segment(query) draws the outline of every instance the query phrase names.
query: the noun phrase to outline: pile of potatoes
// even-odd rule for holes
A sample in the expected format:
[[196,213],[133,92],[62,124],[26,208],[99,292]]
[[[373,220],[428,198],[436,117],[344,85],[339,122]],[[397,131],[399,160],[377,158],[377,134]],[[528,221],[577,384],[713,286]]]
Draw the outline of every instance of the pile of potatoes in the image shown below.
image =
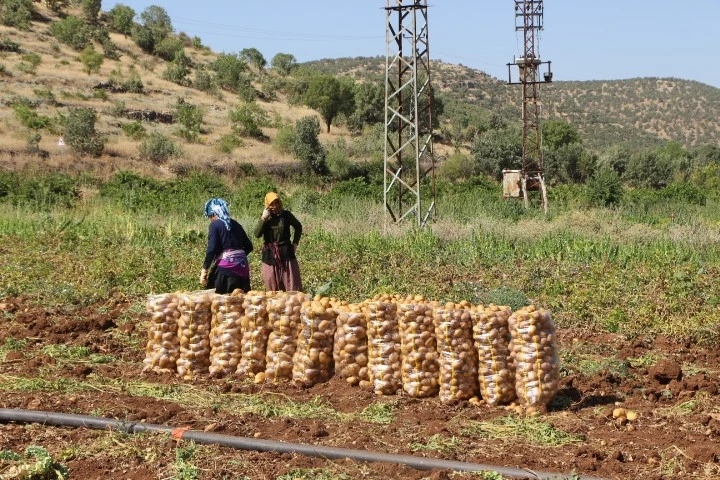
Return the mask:
[[508,322],[511,312],[510,307],[490,305],[486,307],[479,306],[472,311],[473,336],[478,356],[478,372],[481,396],[488,405],[495,406],[508,403],[515,399],[515,373],[510,348],[511,337],[508,326]]
[[403,390],[412,397],[419,398],[434,396],[438,394],[439,386],[439,367],[437,346],[433,316],[433,305],[425,301],[420,295],[416,297],[407,299],[408,303],[399,303],[398,308],[398,320],[401,348],[401,366]]
[[231,295],[215,295],[211,305],[212,311],[212,321],[210,335],[210,361],[209,372],[211,376],[222,377],[235,373],[241,357],[241,319],[244,315],[244,293],[235,293]]
[[293,381],[305,385],[312,385],[329,380],[333,373],[333,347],[336,324],[337,312],[327,297],[304,302],[301,307],[301,327],[293,362]]
[[521,407],[529,407],[534,408],[548,405],[557,393],[559,386],[559,360],[555,344],[555,327],[549,311],[536,309],[532,304],[511,314],[508,321],[511,337],[511,353],[513,360],[515,372],[515,390]]
[[211,307],[214,295],[214,290],[204,290],[188,293],[179,294],[179,306],[180,315],[178,320],[179,354],[176,365],[178,375],[187,380],[193,379],[195,375],[208,373],[210,362],[210,334],[212,318],[212,312]]
[[379,395],[392,395],[402,388],[401,349],[401,344],[397,314],[397,304],[389,298],[382,297],[374,301],[368,302],[368,324],[367,331],[368,343],[369,381],[375,393]]
[[267,292],[255,291],[249,291],[244,296],[243,308],[244,313],[240,321],[242,331],[241,348],[241,357],[238,364],[237,372],[240,376],[253,377],[257,383],[264,381],[266,364],[266,351],[270,328],[267,307]]
[[367,306],[363,304],[338,305],[338,312],[333,350],[333,354],[336,375],[344,379],[351,385],[358,385],[369,388],[367,325]]
[[158,373],[165,373],[176,372],[176,364],[179,354],[178,319],[180,315],[178,294],[173,293],[160,294],[148,296],[146,307],[149,317],[148,340],[146,346],[146,353],[143,371],[154,371]]
[[308,296],[300,292],[279,292],[273,296],[268,297],[267,304],[268,317],[270,328],[266,352],[265,380],[272,383],[276,383],[292,380],[293,360],[297,347],[298,336],[301,323],[301,305],[309,300]]
[[478,392],[477,355],[473,341],[471,312],[469,303],[463,302],[459,304],[448,303],[433,310],[433,314],[439,359],[440,375],[439,397],[441,401],[468,400],[476,396]]
[[146,306],[150,317],[144,371],[175,372],[185,380],[206,372],[215,377],[234,375],[252,378],[256,383],[292,381],[307,386],[326,381],[336,374],[351,385],[371,390],[380,395],[393,395],[401,390],[415,398],[438,396],[442,402],[465,400],[476,403],[478,395],[490,406],[504,405],[529,411],[549,404],[559,388],[559,361],[555,344],[555,328],[549,312],[529,305],[513,313],[508,306],[472,305],[466,301],[441,305],[418,296],[379,295],[362,303],[353,304],[326,297],[311,297],[301,292],[271,292],[255,291],[218,296],[212,289],[197,292],[150,295]]

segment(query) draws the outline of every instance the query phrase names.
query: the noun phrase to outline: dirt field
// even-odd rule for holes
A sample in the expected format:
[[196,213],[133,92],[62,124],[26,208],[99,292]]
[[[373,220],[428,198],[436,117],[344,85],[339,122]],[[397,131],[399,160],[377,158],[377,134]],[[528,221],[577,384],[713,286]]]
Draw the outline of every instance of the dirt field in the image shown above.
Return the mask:
[[[183,382],[167,376],[142,372],[145,340],[144,315],[122,299],[71,312],[33,307],[20,298],[0,299],[0,305],[0,389],[0,408],[30,409],[101,416],[254,438],[415,455],[526,469],[530,480],[534,470],[616,479],[719,479],[720,471],[720,352],[688,344],[673,344],[662,338],[628,338],[558,330],[564,380],[551,410],[538,418],[578,440],[563,446],[542,446],[512,435],[511,428],[496,426],[493,437],[469,433],[466,426],[484,424],[510,415],[508,410],[467,403],[441,404],[437,398],[419,400],[403,395],[382,398],[336,379],[305,389],[293,386],[254,385],[227,378]],[[165,434],[128,435],[105,431],[0,423],[0,448],[21,454],[31,445],[42,446],[77,479],[226,478],[276,479],[303,478],[430,479],[453,478],[489,478],[443,471],[422,471],[391,463],[361,463],[348,460],[328,460],[297,455],[236,450],[218,446],[190,446]],[[320,404],[352,415],[378,402],[392,405],[391,422],[383,423],[338,418],[297,418],[271,412],[240,413],[222,407],[223,402],[244,395]],[[76,360],[53,352],[53,345],[84,347],[95,356]],[[612,417],[618,406],[638,413],[638,419],[623,425]],[[170,398],[181,386],[185,396]]]

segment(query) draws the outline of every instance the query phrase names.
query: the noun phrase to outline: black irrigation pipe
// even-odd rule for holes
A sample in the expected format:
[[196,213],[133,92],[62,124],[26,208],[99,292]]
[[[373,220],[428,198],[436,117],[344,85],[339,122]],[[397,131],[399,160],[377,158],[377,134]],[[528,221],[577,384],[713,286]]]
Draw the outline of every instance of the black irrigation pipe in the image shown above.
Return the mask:
[[[458,471],[493,471],[507,477],[516,478],[530,478],[544,480],[557,480],[568,479],[571,475],[492,465],[420,457],[409,455],[384,453],[353,449],[274,441],[212,433],[147,423],[132,423],[108,418],[34,410],[12,409],[0,409],[0,422],[36,423],[64,427],[79,427],[118,431],[126,433],[155,432],[167,433],[178,439],[190,440],[200,444],[215,444],[245,450],[298,454],[329,459],[341,459],[345,458],[365,462],[380,462],[401,464],[421,470],[436,469]],[[578,480],[605,480],[597,477],[574,476]]]

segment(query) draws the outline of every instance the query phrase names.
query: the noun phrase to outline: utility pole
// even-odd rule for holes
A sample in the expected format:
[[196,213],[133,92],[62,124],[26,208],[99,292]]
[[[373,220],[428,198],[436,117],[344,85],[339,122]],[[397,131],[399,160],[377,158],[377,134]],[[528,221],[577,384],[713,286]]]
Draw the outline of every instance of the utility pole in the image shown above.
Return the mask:
[[[427,0],[387,0],[386,7],[385,124],[384,177],[385,231],[391,221],[394,225],[408,218],[413,218],[419,227],[423,227],[431,216],[435,218],[435,162],[432,146],[432,101],[427,14]],[[425,201],[430,202],[428,208],[423,205]]]
[[[515,59],[513,63],[508,63],[508,84],[522,84],[522,167],[519,173],[520,179],[520,189],[526,208],[530,206],[529,191],[538,191],[543,209],[546,214],[548,210],[547,192],[544,177],[540,123],[540,99],[539,84],[552,82],[552,74],[549,61],[544,62],[539,58],[538,39],[538,33],[543,30],[543,0],[515,0],[515,30],[523,32],[523,41],[524,49],[523,56]],[[519,81],[513,81],[510,70],[511,66],[517,66],[519,73]],[[538,69],[543,64],[547,64],[547,70],[543,75],[542,81],[538,77]],[[504,176],[508,175],[513,171],[503,171]]]

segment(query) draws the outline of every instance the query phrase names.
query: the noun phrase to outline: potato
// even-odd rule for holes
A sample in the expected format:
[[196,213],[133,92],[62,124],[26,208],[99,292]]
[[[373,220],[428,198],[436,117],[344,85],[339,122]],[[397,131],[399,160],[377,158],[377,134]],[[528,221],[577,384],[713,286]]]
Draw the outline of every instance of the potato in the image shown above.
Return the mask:
[[150,295],[146,302],[146,311],[149,315],[148,340],[146,346],[146,356],[143,362],[143,371],[151,370],[160,373],[171,373],[176,371],[176,363],[179,356],[179,341],[177,320],[179,316],[179,302],[178,295],[173,293]]
[[333,370],[333,342],[336,329],[337,311],[331,304],[329,299],[325,297],[316,297],[313,301],[303,302],[300,312],[300,332],[298,338],[297,349],[293,358],[293,381],[305,385],[309,385],[329,380]]
[[524,407],[538,407],[547,406],[554,397],[559,387],[559,360],[554,342],[555,336],[555,328],[549,312],[531,305],[522,309],[510,316],[508,321],[512,338],[511,347],[511,353],[516,370],[515,379],[515,387],[520,404]]

